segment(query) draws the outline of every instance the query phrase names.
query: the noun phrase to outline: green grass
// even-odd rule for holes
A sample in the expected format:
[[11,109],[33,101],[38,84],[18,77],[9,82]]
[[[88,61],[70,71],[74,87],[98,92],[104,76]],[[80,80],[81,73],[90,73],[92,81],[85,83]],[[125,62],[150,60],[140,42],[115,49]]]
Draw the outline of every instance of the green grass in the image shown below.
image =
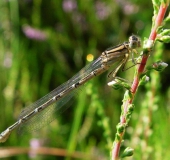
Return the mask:
[[[87,64],[86,56],[91,53],[96,58],[108,47],[127,41],[130,34],[138,34],[141,38],[148,37],[152,23],[152,6],[151,2],[145,1],[131,1],[129,5],[132,9],[132,12],[125,10],[126,4],[123,0],[121,4],[111,0],[102,1],[84,1],[80,0],[76,1],[63,1],[59,0],[55,1],[42,1],[38,0],[30,1],[13,1],[0,1],[0,8],[1,12],[0,17],[0,130],[1,132],[16,121],[22,109],[51,91],[74,75]],[[0,144],[0,147],[14,147],[14,149],[20,153],[14,156],[10,156],[5,159],[30,159],[28,152],[23,154],[21,148],[30,147],[30,143],[33,138],[39,140],[40,147],[58,148],[63,149],[78,156],[78,151],[92,157],[92,159],[109,159],[110,152],[116,131],[116,126],[119,121],[123,96],[125,89],[115,90],[107,86],[107,73],[102,74],[86,84],[75,96],[74,100],[70,102],[70,107],[50,124],[48,124],[38,131],[24,135],[18,135],[16,131],[12,133],[7,142]],[[170,146],[169,129],[169,118],[170,95],[169,80],[170,76],[169,71],[169,66],[162,73],[153,71],[147,76],[150,76],[150,80],[146,86],[140,87],[134,102],[135,107],[130,124],[125,135],[125,140],[122,148],[129,146],[135,149],[133,159],[168,159]],[[169,49],[169,45],[157,44],[151,55],[148,65],[160,59],[167,63],[170,62]],[[34,159],[77,159],[66,156],[56,156],[43,152],[45,154],[37,155]],[[23,31],[24,26],[29,26],[40,31],[40,36],[31,37],[25,35]],[[133,78],[134,67],[124,72],[119,71],[118,76],[128,79],[131,82]],[[67,3],[72,3],[73,9],[68,8]],[[82,155],[80,159],[91,159]],[[45,34],[46,38],[42,41],[41,36]],[[0,157],[3,150],[0,148]]]

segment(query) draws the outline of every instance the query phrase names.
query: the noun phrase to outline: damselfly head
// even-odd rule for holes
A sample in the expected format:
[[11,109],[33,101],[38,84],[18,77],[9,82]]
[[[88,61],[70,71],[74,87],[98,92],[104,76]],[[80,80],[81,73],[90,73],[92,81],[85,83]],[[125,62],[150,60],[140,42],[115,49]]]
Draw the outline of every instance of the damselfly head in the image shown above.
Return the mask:
[[141,47],[141,42],[140,38],[134,35],[133,35],[129,37],[129,47],[133,49],[140,47]]

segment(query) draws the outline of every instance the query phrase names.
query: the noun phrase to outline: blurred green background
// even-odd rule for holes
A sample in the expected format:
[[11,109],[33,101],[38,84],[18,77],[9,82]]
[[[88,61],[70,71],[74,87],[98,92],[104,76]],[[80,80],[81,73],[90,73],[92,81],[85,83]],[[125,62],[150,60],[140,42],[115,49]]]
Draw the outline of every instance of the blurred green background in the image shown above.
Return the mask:
[[[46,1],[38,0],[1,0],[0,3],[0,108],[0,131],[2,131],[15,122],[23,108],[42,97],[73,76],[89,62],[88,57],[92,54],[96,59],[107,48],[121,43],[128,40],[128,37],[133,34],[140,36],[142,40],[149,35],[152,24],[153,7],[151,1],[143,0],[133,0],[129,1],[123,0],[50,0]],[[119,121],[123,96],[125,89],[115,90],[107,86],[108,79],[107,76],[109,72],[107,72],[85,84],[75,96],[74,100],[68,102],[70,106],[64,113],[57,117],[51,124],[47,124],[41,129],[32,133],[20,135],[17,131],[13,132],[7,141],[0,145],[0,158],[16,160],[37,159],[35,160],[72,159],[98,159],[102,160],[109,159],[109,157],[116,130],[116,125]],[[150,78],[149,83],[145,86],[140,87],[134,102],[136,107],[133,114],[130,124],[125,135],[125,140],[122,145],[122,149],[129,146],[135,149],[134,156],[127,159],[169,159],[170,155],[170,89],[169,81],[170,77],[169,66],[164,71],[160,73],[153,71],[147,74]],[[166,63],[170,62],[170,58],[169,45],[165,45],[157,42],[148,63],[149,66],[154,62],[161,59]],[[123,72],[119,71],[118,75],[132,82],[135,67]],[[32,153],[29,148],[35,149],[39,147],[39,151]],[[38,120],[44,122],[42,118]],[[68,152],[73,154],[68,156]],[[3,150],[4,147],[9,149]]]

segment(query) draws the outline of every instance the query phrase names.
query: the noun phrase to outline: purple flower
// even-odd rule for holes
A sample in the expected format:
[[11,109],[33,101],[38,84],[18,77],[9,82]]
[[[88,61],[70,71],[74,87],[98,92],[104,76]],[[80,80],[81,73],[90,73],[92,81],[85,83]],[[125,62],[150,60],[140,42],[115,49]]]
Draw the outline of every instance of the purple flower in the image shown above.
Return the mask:
[[43,31],[39,30],[27,25],[24,25],[22,28],[23,32],[26,36],[27,37],[31,39],[34,39],[39,41],[43,41],[47,39],[47,36]]
[[126,15],[134,14],[138,12],[139,8],[138,6],[134,4],[129,1],[125,0],[116,0],[116,1],[120,6],[123,10]]
[[34,149],[35,150],[40,147],[42,146],[42,141],[41,141],[38,139],[31,139],[30,144],[30,149],[29,156],[32,158],[36,157],[36,153],[34,153]]
[[108,6],[103,2],[97,1],[95,6],[96,8],[96,15],[98,19],[103,20],[107,18],[111,13],[111,10],[109,6]]
[[63,0],[63,10],[66,12],[70,12],[76,9],[77,8],[77,4],[75,0]]

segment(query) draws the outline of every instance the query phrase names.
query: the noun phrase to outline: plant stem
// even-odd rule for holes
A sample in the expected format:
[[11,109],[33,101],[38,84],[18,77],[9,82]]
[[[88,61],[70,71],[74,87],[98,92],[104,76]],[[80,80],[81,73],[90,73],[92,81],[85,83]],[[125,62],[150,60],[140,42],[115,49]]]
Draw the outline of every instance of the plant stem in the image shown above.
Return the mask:
[[[123,106],[122,112],[123,110],[120,120],[120,124],[124,125],[127,124],[127,120],[126,117],[128,110],[129,105],[132,104],[133,101],[137,90],[138,89],[140,77],[141,75],[144,71],[147,60],[149,56],[149,54],[151,50],[151,48],[146,49],[148,50],[144,49],[143,52],[143,56],[141,61],[138,67],[137,72],[134,77],[134,79],[131,88],[131,97],[125,101],[124,102],[122,108]],[[157,34],[157,30],[160,25],[161,25],[167,9],[169,4],[169,0],[166,4],[162,3],[160,6],[159,11],[156,17],[154,26],[152,28],[149,38],[149,40],[155,41]],[[114,142],[113,147],[111,153],[112,154],[111,157],[112,160],[117,160],[119,156],[119,154],[121,143],[122,142],[125,131],[125,130],[120,134],[119,135],[119,139],[116,139]]]

